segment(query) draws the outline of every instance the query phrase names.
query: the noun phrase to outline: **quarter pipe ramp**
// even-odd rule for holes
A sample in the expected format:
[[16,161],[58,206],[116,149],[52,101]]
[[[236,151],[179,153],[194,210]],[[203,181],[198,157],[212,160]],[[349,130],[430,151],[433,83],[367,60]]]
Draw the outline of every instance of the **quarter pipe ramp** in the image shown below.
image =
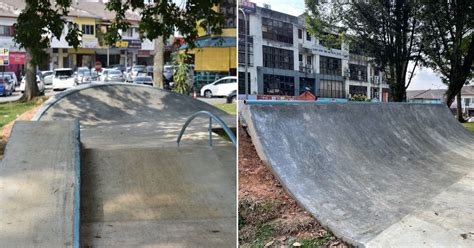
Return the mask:
[[249,103],[241,110],[257,151],[291,195],[307,210],[339,237],[356,246],[369,247],[473,247],[474,240],[474,135],[459,125],[445,105],[403,104],[392,103],[362,104],[355,103],[339,104],[322,104],[312,103],[265,104]]

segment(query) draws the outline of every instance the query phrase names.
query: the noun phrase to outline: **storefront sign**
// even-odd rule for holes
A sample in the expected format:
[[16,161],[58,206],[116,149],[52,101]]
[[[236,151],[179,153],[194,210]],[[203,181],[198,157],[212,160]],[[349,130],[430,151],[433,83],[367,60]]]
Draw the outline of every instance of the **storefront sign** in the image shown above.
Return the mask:
[[9,64],[9,49],[7,48],[0,48],[0,66],[8,66]]
[[256,13],[257,7],[255,3],[245,0],[241,0],[239,6],[241,8],[247,13]]
[[24,52],[10,52],[9,57],[9,63],[12,64],[25,64],[26,62],[26,53]]
[[113,46],[113,47],[118,48],[126,48],[137,49],[141,49],[141,45],[142,41],[137,39],[123,39],[120,41],[116,42]]
[[312,49],[315,54],[317,54],[325,56],[333,57],[341,59],[349,59],[349,52],[337,49],[329,49],[325,47],[319,45]]
[[139,50],[137,56],[140,57],[149,57],[151,55],[150,50]]

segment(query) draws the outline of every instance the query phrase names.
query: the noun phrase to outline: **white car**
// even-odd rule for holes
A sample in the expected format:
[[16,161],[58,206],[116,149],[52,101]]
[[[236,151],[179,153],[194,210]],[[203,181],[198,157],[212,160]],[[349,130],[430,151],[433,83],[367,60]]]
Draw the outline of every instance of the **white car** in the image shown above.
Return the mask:
[[[43,81],[41,80],[39,75],[37,73],[36,78],[38,89],[42,95],[45,93],[45,86]],[[20,92],[23,93],[24,93],[26,85],[26,77],[23,77],[20,84]]]
[[206,96],[204,97],[210,98],[214,96],[225,96],[229,95],[232,91],[237,90],[237,77],[235,76],[227,76],[229,77],[224,77],[202,87],[200,91],[201,95],[202,96]]
[[120,70],[112,69],[107,69],[103,71],[100,77],[100,80],[106,82],[111,82],[109,81],[118,82],[123,82],[124,80],[122,72]]
[[47,85],[52,85],[52,81],[54,76],[54,72],[52,71],[42,71],[40,72],[43,78],[44,84]]
[[53,90],[59,90],[71,88],[75,86],[75,82],[74,73],[72,69],[70,68],[63,68],[59,69],[55,69],[54,71],[53,86]]

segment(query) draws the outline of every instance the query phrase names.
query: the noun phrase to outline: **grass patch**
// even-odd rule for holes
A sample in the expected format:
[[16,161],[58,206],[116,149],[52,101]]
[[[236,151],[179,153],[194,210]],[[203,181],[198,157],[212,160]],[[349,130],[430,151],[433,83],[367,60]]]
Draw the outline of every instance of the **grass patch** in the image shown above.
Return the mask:
[[236,103],[225,103],[221,104],[215,104],[214,106],[232,115],[236,115]]
[[474,122],[470,122],[472,123],[463,123],[464,127],[466,127],[469,131],[474,132]]
[[31,101],[27,102],[12,102],[0,103],[0,128],[3,128],[3,126],[12,121],[25,112],[37,106],[42,104],[47,98],[48,97],[38,97]]

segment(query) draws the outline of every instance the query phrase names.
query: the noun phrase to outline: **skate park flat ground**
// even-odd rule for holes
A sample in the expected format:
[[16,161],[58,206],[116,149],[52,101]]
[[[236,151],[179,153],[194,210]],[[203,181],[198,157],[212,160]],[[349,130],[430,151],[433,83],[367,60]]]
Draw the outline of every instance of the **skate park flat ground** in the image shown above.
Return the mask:
[[110,84],[85,87],[74,92],[62,92],[49,101],[36,117],[40,122],[47,121],[78,119],[81,126],[81,227],[80,237],[81,246],[90,247],[235,247],[236,237],[236,158],[235,147],[229,142],[215,134],[213,136],[213,147],[209,146],[208,117],[195,119],[186,130],[179,148],[176,142],[179,131],[188,117],[198,111],[208,111],[221,118],[231,127],[235,127],[235,116],[231,116],[220,110],[199,100],[149,87],[126,84]]
[[472,247],[474,243],[474,196],[474,136],[459,124],[444,105],[388,103],[366,104],[358,103],[336,104],[248,104],[241,110],[259,155],[272,170],[285,188],[299,203],[337,236],[354,245],[364,247]]

